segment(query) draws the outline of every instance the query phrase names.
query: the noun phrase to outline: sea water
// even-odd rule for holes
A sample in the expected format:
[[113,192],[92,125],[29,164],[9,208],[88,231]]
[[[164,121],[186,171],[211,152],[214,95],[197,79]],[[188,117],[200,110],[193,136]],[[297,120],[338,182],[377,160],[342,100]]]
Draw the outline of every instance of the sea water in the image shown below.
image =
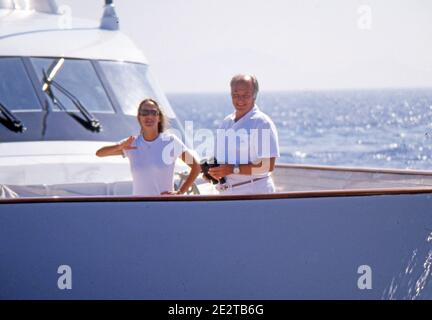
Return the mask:
[[[419,89],[351,90],[319,91],[267,92],[258,93],[257,105],[274,120],[278,130],[281,156],[278,163],[330,165],[365,167],[432,170],[432,89]],[[229,91],[222,93],[208,93],[172,94],[168,95],[170,102],[181,122],[193,121],[194,129],[204,128],[215,130],[224,118],[234,110],[230,98]]]

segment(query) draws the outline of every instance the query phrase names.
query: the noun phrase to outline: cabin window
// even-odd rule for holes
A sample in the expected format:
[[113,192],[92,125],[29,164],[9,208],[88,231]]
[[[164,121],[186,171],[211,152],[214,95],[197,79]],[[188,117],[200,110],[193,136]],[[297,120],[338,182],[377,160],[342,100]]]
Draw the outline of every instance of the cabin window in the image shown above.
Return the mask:
[[172,110],[170,105],[165,96],[154,82],[151,76],[147,65],[135,63],[108,61],[98,61],[101,67],[105,76],[111,87],[124,113],[135,116],[137,113],[138,104],[145,98],[152,98],[159,102],[165,114],[170,118],[175,118],[175,115]]
[[12,57],[10,58],[0,58],[0,102],[12,111],[41,111],[41,106],[35,92],[21,59]]
[[[90,61],[86,60],[72,59],[66,59],[52,80],[55,81],[72,94],[91,112],[108,113],[114,113],[113,108],[104,88],[95,70]],[[47,75],[58,59],[50,58],[32,58],[31,61],[36,70],[39,79],[42,85],[44,77],[43,70]],[[53,93],[61,102],[65,107],[67,111],[77,111],[72,101],[52,85]],[[60,110],[58,106],[55,106],[55,110]]]

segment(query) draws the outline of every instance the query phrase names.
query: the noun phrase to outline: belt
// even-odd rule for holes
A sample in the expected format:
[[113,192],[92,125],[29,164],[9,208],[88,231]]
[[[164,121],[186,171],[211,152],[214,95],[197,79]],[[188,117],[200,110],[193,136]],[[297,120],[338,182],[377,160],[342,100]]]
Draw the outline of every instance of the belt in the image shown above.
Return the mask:
[[264,179],[268,178],[268,176],[264,177],[256,178],[254,179],[238,183],[231,185],[230,185],[227,183],[218,185],[217,188],[218,190],[223,191],[224,191],[231,187],[232,188],[247,184],[251,183]]

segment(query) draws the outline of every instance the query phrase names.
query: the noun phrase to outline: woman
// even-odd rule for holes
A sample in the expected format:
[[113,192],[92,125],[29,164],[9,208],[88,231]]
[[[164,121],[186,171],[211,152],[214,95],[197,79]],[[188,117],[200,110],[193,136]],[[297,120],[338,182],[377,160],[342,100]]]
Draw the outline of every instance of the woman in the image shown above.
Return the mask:
[[[164,132],[165,126],[165,117],[156,101],[152,99],[145,99],[139,105],[137,118],[141,128],[141,134],[138,136],[132,136],[123,140],[117,144],[103,147],[96,152],[96,155],[100,157],[118,155],[122,155],[128,157],[130,164],[133,181],[133,195],[151,196],[165,194],[184,194],[189,189],[200,172],[200,166],[197,160],[180,140],[175,135]],[[188,177],[178,191],[173,191],[173,186],[175,162],[178,156],[192,168]]]

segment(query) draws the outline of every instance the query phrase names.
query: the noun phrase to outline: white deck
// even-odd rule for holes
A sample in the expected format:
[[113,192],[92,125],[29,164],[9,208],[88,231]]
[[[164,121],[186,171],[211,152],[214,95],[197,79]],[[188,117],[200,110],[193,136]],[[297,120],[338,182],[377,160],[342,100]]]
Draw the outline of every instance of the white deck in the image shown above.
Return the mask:
[[[432,188],[432,172],[424,171],[395,170],[360,168],[331,167],[281,164],[277,166],[273,175],[278,193],[310,191],[332,191],[355,190],[400,189]],[[43,183],[38,184],[0,185],[0,198],[45,197],[104,196],[125,196],[132,195],[132,181],[102,181],[100,182],[62,183],[53,184]],[[201,195],[213,195],[217,193],[211,185],[198,178],[197,186]],[[127,164],[118,166],[116,170],[122,167],[125,172],[129,169]],[[110,165],[111,170],[115,167]],[[108,169],[102,171],[106,173]]]
[[323,166],[302,165],[278,165],[273,175],[278,192],[301,191],[336,190],[368,189],[389,188],[405,188],[432,187],[432,171],[397,170],[364,168],[354,168]]

